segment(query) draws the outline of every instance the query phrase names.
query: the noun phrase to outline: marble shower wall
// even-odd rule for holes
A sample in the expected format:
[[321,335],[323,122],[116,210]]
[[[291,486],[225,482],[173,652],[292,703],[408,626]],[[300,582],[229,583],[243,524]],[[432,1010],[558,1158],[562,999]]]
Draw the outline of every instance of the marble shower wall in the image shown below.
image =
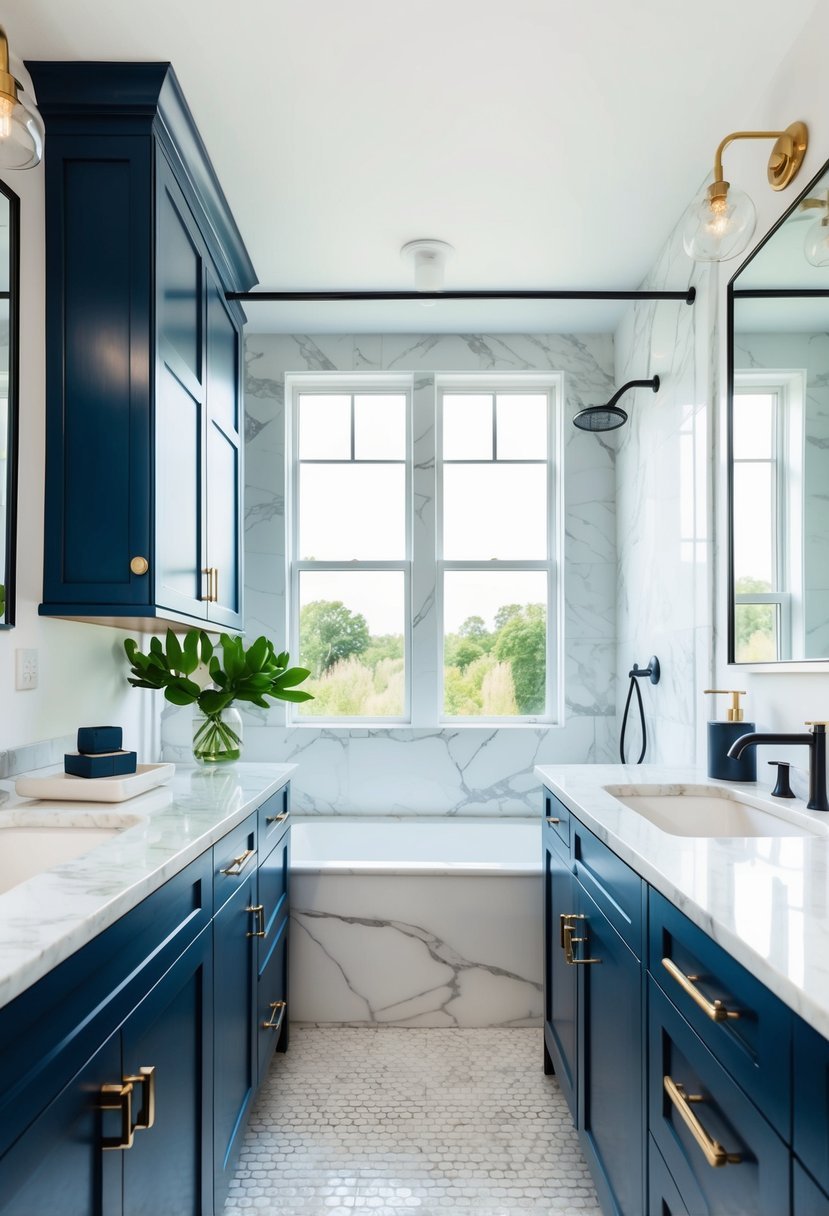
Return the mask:
[[[569,422],[581,406],[606,400],[614,385],[613,342],[609,335],[467,335],[249,335],[246,344],[246,612],[248,636],[265,633],[279,643],[287,636],[285,611],[284,378],[292,372],[412,372],[415,392],[432,393],[434,374],[452,372],[563,372],[565,376],[565,721],[557,727],[357,728],[287,726],[284,708],[245,711],[246,754],[251,760],[294,761],[301,766],[293,785],[294,805],[301,813],[521,815],[537,813],[538,792],[532,769],[538,763],[607,761],[614,754],[616,617],[615,439],[576,431]],[[186,758],[189,752],[189,713],[167,708],[162,725],[164,758]],[[433,611],[433,584],[415,586],[415,620]],[[415,481],[416,514],[428,518],[432,498]]]
[[[621,429],[617,457],[617,636],[618,710],[621,718],[632,662],[644,665],[653,653],[661,660],[662,679],[658,687],[646,682],[642,688],[648,731],[648,762],[691,764],[704,755],[703,725],[711,707],[702,704],[701,689],[712,686],[711,574],[710,479],[713,456],[709,403],[716,400],[715,296],[707,269],[693,265],[683,252],[679,231],[675,230],[642,288],[672,290],[697,289],[696,303],[640,301],[629,308],[615,336],[617,382],[660,375],[660,392],[638,390],[623,402],[631,420]],[[640,735],[637,724],[629,732],[628,756],[637,757]]]

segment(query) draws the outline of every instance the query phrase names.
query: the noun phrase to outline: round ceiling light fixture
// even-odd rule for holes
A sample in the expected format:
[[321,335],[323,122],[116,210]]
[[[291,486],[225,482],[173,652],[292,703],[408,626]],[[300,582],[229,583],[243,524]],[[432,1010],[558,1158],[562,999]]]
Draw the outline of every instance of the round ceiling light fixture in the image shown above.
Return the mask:
[[418,239],[406,243],[401,249],[400,253],[403,260],[413,265],[415,291],[426,293],[438,293],[443,290],[446,264],[455,252],[453,246],[444,241],[433,239]]
[[10,73],[8,40],[4,30],[0,26],[0,169],[28,169],[40,163],[43,155],[44,129],[42,118],[33,102],[22,99],[23,87]]

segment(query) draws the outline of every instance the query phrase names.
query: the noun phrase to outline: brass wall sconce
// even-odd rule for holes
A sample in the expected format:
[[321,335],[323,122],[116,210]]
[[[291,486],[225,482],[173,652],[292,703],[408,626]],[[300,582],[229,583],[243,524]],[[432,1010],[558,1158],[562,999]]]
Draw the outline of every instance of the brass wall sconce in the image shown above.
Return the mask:
[[737,256],[747,247],[756,226],[756,212],[751,198],[724,180],[722,161],[724,150],[734,141],[744,139],[771,139],[775,141],[769,160],[767,173],[769,185],[776,191],[785,189],[795,178],[803,162],[808,144],[808,133],[805,123],[797,121],[791,124],[783,131],[739,131],[726,136],[717,148],[714,165],[714,180],[691,206],[683,230],[683,242],[686,253],[696,261],[707,262],[725,261]]
[[4,30],[0,26],[0,169],[27,169],[36,166],[43,157],[44,123],[33,102],[21,100],[23,86],[10,74],[8,40]]

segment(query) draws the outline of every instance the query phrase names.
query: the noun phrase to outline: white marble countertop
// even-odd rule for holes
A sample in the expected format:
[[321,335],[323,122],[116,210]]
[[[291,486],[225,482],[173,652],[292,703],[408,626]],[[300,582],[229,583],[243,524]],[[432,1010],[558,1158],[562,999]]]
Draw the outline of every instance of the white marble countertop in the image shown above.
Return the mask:
[[[648,765],[536,766],[535,774],[587,828],[717,942],[817,1031],[829,1039],[829,815],[807,811],[803,801],[771,799],[767,788],[755,783],[716,782],[697,769]],[[816,836],[745,838],[704,838],[673,835],[663,831],[607,792],[604,786],[705,785],[746,793],[773,812],[816,827]]]
[[[242,763],[221,771],[178,765],[172,783],[122,803],[110,804],[22,799],[14,793],[14,780],[0,782],[0,826],[26,822],[34,812],[39,823],[67,826],[92,823],[104,828],[127,816],[138,821],[84,855],[39,874],[0,894],[0,1006],[6,1004],[151,894],[243,820],[289,780],[297,765]],[[42,776],[57,770],[49,769],[37,771]]]

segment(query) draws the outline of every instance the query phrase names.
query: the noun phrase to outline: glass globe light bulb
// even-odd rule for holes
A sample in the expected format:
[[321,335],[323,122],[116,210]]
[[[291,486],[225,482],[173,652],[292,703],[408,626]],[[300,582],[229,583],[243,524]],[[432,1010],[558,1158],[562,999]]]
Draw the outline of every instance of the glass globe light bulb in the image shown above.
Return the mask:
[[687,254],[696,261],[709,262],[725,261],[737,256],[747,247],[756,226],[756,212],[752,201],[748,195],[727,185],[726,192],[711,197],[707,190],[691,205],[683,227],[683,245]]
[[41,161],[43,152],[44,129],[42,119],[36,109],[31,109],[18,98],[16,99],[4,93],[0,93],[0,169],[25,169],[33,167]]
[[807,232],[804,244],[804,254],[807,261],[815,267],[824,267],[829,266],[829,212],[824,217],[811,225]]

